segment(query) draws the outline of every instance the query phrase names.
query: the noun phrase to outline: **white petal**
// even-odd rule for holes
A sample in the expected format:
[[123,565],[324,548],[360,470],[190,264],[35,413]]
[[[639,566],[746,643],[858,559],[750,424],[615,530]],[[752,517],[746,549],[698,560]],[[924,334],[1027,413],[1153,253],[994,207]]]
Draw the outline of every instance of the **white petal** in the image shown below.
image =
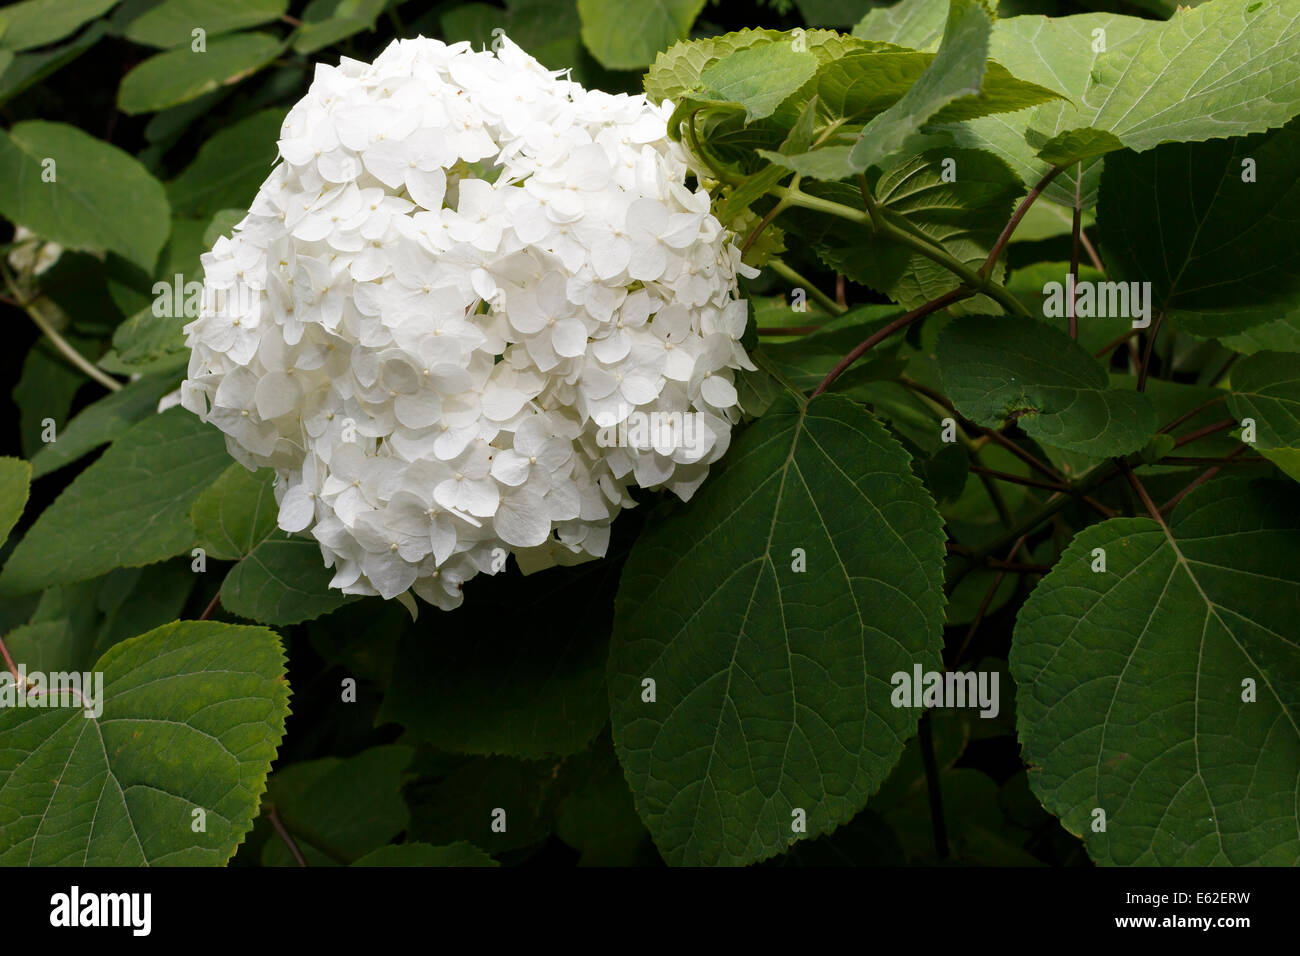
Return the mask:
[[550,534],[551,523],[547,509],[541,497],[530,491],[522,490],[513,493],[502,501],[495,517],[494,526],[497,533],[503,541],[514,547],[533,547],[544,543]]

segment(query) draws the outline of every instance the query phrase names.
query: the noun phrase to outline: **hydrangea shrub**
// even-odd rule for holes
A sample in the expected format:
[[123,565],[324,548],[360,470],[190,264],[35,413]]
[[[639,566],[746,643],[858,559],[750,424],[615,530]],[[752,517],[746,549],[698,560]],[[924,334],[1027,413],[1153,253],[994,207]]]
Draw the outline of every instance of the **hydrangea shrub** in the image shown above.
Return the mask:
[[1300,469],[1300,26],[1291,0],[1119,3],[1116,12],[1017,15],[983,0],[901,0],[895,5],[670,3],[635,11],[601,0],[507,0],[502,4],[134,3],[27,0],[0,10],[0,214],[9,226],[0,272],[13,333],[10,450],[0,461],[0,863],[8,865],[398,865],[855,863],[1293,865],[1300,860],[1300,530],[1292,503]]

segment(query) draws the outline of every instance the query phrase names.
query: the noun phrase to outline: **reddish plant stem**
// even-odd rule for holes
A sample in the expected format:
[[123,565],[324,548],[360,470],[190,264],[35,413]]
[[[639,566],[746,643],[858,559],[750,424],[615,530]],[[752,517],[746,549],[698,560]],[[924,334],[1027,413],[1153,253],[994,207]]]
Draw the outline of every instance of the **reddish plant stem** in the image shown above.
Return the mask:
[[[974,425],[982,434],[1022,460],[1052,481],[1063,487],[1066,479],[1049,465],[1042,461],[996,429],[986,428]],[[945,396],[905,376],[901,376],[899,380],[907,387],[929,398],[956,415],[956,411],[953,405]],[[1104,518],[1114,517],[1116,512],[1087,495],[1082,495],[1081,500]],[[1052,490],[1060,490],[1054,486]]]
[[1248,465],[1265,463],[1269,460],[1261,456],[1246,456],[1233,454],[1222,458],[1195,456],[1166,456],[1160,459],[1156,464],[1165,465]]
[[1224,377],[1241,356],[1241,353],[1233,353],[1215,375],[1209,384],[1212,387],[1216,386]]
[[1162,309],[1158,314],[1149,335],[1140,365],[1137,384],[1137,390],[1140,392],[1145,390],[1155,344],[1164,319],[1165,314]]
[[[1000,570],[987,590],[962,642],[953,658],[953,667],[962,661],[965,653],[984,618],[996,593],[1007,573],[1006,569]],[[1007,554],[1006,562],[1011,560],[1024,544],[1028,536],[1028,532],[1019,537],[1012,545]]]
[[1136,329],[1131,329],[1115,339],[1094,353],[1094,357],[1099,358],[1103,357],[1128,340],[1139,334],[1140,330]]
[[1126,461],[1117,459],[1121,472],[1135,491],[1152,518],[1158,522],[1171,539],[1172,535],[1163,516],[1136,474]]
[[1017,207],[996,241],[985,262],[978,271],[982,276],[990,275],[998,259],[1010,238],[1031,206],[1055,177],[1062,171],[1063,167],[1053,167],[1031,190]]
[[[1162,505],[1159,509],[1162,514],[1167,514],[1192,491],[1209,481],[1221,470],[1222,465],[1214,465],[1205,470],[1191,482]],[[1237,458],[1245,452],[1247,446],[1243,445],[1228,456],[1225,460],[1232,460]]]
[[198,619],[200,621],[209,619],[219,605],[220,593],[219,589]]
[[20,675],[17,667],[4,640],[0,637],[0,655],[2,655],[6,667],[14,679],[16,683],[20,682]]
[[1011,483],[1057,491],[1065,492],[1069,490],[1065,485],[1024,476],[1008,473],[978,465],[971,465],[970,470],[974,473],[988,476]]
[[1072,278],[1072,292],[1067,303],[1068,312],[1069,332],[1071,339],[1078,340],[1078,320],[1076,309],[1075,296],[1077,295],[1080,240],[1082,230],[1081,217],[1081,190],[1082,166],[1080,161],[1076,170],[1076,183],[1075,200],[1072,212],[1072,249],[1070,271]]
[[1081,229],[1079,235],[1080,241],[1088,255],[1093,266],[1105,277],[1106,271],[1094,246],[1087,236],[1086,230]]
[[1049,479],[1059,484],[1063,481],[1063,476],[1053,468],[1020,446],[1011,439],[994,429],[988,429],[984,432],[991,440],[1034,468]]
[[299,867],[307,867],[308,865],[296,842],[284,826],[278,815],[274,806],[268,806],[267,811],[268,819],[280,838],[284,842],[296,861]]
[[994,558],[989,558],[987,563],[991,568],[1013,572],[1029,574],[1045,574],[1051,571],[1053,566],[1036,563],[1026,563],[1016,562]]
[[1182,414],[1160,429],[1158,433],[1162,434],[1171,432],[1180,425],[1189,420],[1202,411],[1226,399],[1226,392]]
[[1229,429],[1237,425],[1236,419],[1228,418],[1207,425],[1178,437],[1175,441],[1174,448],[1178,448],[1204,437]]
[[812,393],[811,397],[815,397],[825,391],[829,385],[863,355],[881,341],[923,317],[975,293],[971,290],[959,287],[909,312],[870,336],[851,351],[835,365]]

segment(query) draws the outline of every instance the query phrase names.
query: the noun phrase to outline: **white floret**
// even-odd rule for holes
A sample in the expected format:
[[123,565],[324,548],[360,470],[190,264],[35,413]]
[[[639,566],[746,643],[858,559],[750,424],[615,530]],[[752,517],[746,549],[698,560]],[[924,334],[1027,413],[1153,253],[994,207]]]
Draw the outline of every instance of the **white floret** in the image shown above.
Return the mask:
[[496,54],[421,38],[395,41],[371,64],[345,59],[338,67],[318,66],[311,88],[283,122],[277,163],[240,225],[203,257],[205,288],[202,312],[186,329],[192,354],[181,403],[225,432],[230,453],[248,467],[276,468],[280,528],[314,535],[342,591],[391,598],[410,590],[442,608],[456,607],[465,580],[501,569],[501,554],[513,552],[525,572],[604,556],[613,517],[634,503],[628,487],[666,488],[688,499],[724,452],[740,414],[735,372],[753,367],[740,344],[747,310],[737,295],[740,250],[712,213],[705,189],[689,187],[688,156],[665,134],[671,104],[589,90],[543,67],[504,37]]

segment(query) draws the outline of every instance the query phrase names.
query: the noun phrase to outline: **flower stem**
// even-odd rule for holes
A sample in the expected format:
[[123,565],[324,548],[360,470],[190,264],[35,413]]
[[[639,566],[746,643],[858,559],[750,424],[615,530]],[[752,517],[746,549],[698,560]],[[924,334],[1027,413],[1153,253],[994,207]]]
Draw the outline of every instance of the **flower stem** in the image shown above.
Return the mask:
[[805,289],[810,297],[814,299],[824,309],[832,315],[840,315],[846,310],[807,279],[796,271],[781,259],[773,258],[767,263],[772,270],[795,287]]
[[814,196],[800,190],[783,187],[774,190],[773,194],[793,205],[834,216],[872,228],[882,239],[906,246],[918,254],[944,267],[962,280],[964,285],[972,294],[983,293],[994,299],[1009,313],[1030,317],[1030,313],[1022,303],[1004,287],[961,262],[939,246],[908,231],[889,221],[884,210],[876,210],[877,220],[873,221],[871,214],[840,203]]
[[951,291],[909,312],[875,332],[851,351],[831,370],[813,392],[813,397],[825,391],[833,381],[859,358],[881,341],[915,321],[972,294],[969,290],[959,288]]
[[111,391],[119,391],[123,386],[89,361],[79,352],[36,310],[32,308],[32,300],[24,299],[10,275],[5,270],[4,279],[13,297],[15,306],[22,308],[37,327],[72,365],[92,379]]
[[998,259],[1010,238],[1029,209],[1054,178],[1062,171],[1063,167],[1054,166],[1031,190],[1018,206],[999,236],[979,272],[986,276],[991,275]]

